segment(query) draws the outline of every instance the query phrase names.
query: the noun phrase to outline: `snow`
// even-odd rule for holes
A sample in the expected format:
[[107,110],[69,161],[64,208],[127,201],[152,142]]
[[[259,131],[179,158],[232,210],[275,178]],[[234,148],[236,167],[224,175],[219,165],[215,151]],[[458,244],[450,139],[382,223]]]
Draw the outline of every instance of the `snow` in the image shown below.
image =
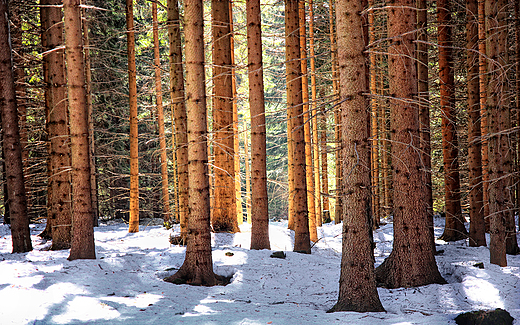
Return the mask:
[[[241,225],[241,233],[234,234],[222,233],[212,235],[214,270],[220,275],[234,276],[228,286],[200,287],[167,283],[161,279],[174,273],[183,263],[185,248],[170,245],[169,238],[172,231],[159,226],[142,225],[139,233],[129,234],[127,225],[120,223],[103,224],[95,229],[97,260],[67,261],[68,251],[48,251],[49,243],[35,236],[45,228],[43,224],[30,225],[35,250],[22,254],[11,254],[12,246],[9,226],[0,225],[0,318],[2,324],[257,324],[390,324],[397,325],[420,324],[455,324],[454,319],[459,313],[472,310],[502,308],[510,312],[515,319],[514,324],[520,325],[520,256],[508,256],[508,267],[501,267],[489,264],[489,251],[487,247],[473,248],[468,246],[467,241],[448,243],[437,241],[437,249],[445,252],[437,256],[438,268],[449,284],[395,289],[377,289],[387,313],[357,313],[353,312],[325,313],[337,302],[341,247],[341,225],[326,224],[318,230],[320,239],[312,249],[311,256],[291,252],[294,234],[287,228],[287,222],[270,222],[270,238],[272,250],[283,250],[287,255],[286,259],[270,258],[271,250],[249,251],[251,225]],[[377,246],[375,253],[377,266],[392,250],[392,226],[389,222],[374,233]],[[443,219],[436,219],[436,236],[442,233]],[[484,262],[484,270],[474,265],[480,262]],[[180,229],[174,228],[173,233],[177,234]]]

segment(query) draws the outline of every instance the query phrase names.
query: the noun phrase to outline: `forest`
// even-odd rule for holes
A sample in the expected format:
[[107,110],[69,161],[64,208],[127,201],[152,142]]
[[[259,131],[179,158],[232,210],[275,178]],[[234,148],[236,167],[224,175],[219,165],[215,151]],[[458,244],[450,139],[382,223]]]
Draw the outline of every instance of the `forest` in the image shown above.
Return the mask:
[[[0,38],[1,178],[0,272],[8,275],[0,287],[0,315],[13,323],[158,323],[315,324],[320,317],[331,323],[444,324],[458,322],[463,313],[482,310],[481,318],[501,317],[505,324],[515,324],[520,317],[520,250],[517,239],[520,229],[520,4],[515,0],[304,0],[125,0],[0,0]],[[40,295],[49,301],[29,304],[38,308],[22,316],[15,303]],[[124,273],[130,273],[135,286],[125,284]],[[81,314],[79,306],[84,305],[93,312]],[[63,298],[52,297],[55,289]]]

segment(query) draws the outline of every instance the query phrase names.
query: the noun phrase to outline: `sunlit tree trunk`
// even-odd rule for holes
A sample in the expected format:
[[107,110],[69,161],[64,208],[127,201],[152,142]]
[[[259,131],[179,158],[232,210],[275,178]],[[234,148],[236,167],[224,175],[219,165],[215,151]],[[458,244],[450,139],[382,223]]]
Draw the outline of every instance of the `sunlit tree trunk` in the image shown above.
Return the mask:
[[294,200],[295,217],[295,236],[294,251],[305,253],[310,253],[310,244],[307,199],[306,169],[305,162],[305,148],[303,110],[300,52],[299,31],[299,0],[285,0],[285,9],[286,71],[287,97],[287,105],[290,112],[289,128],[290,132],[288,136],[292,141],[294,181],[294,193],[288,198]]
[[[341,192],[342,174],[341,161],[342,157],[341,138],[341,107],[339,106],[334,108],[335,139],[336,143],[335,150],[336,172],[335,183],[336,181],[335,199],[336,197],[335,203],[334,220],[336,224],[341,222],[342,213]],[[335,0],[329,0],[329,32],[331,47],[332,80],[333,86],[333,99],[332,103],[334,106],[338,103],[337,99],[339,95],[339,82],[337,62],[337,48],[334,23],[334,4]]]
[[177,167],[178,185],[178,203],[179,219],[181,230],[181,238],[186,239],[187,234],[188,212],[188,151],[187,128],[187,116],[184,95],[184,77],[182,55],[182,48],[179,11],[177,0],[167,0],[168,35],[170,44],[169,50],[171,109],[175,124],[175,150]]
[[419,133],[419,108],[415,101],[417,90],[417,75],[415,61],[415,46],[416,14],[413,0],[396,0],[388,2],[388,36],[391,40],[389,46],[389,93],[393,95],[390,101],[391,109],[391,123],[393,168],[394,206],[394,236],[393,249],[390,255],[376,270],[377,281],[389,288],[418,286],[436,283],[446,283],[440,274],[435,261],[434,248],[431,244],[431,233],[429,227],[426,188],[423,179],[421,156],[419,150],[420,146]]
[[72,206],[73,210],[72,223],[72,239],[69,260],[82,259],[95,259],[94,233],[93,226],[93,214],[91,196],[90,162],[89,158],[88,115],[87,98],[85,88],[85,70],[81,23],[80,0],[63,0],[63,6],[64,10],[65,48],[66,69],[68,81],[69,117],[71,159],[72,173],[72,193],[73,201]]
[[209,182],[208,173],[207,116],[204,60],[203,11],[203,0],[185,0],[185,16],[186,68],[186,79],[188,144],[189,210],[188,235],[185,259],[183,264],[177,273],[165,279],[165,281],[176,283],[182,282],[197,285],[211,286],[217,284],[217,277],[213,271],[211,247],[210,212]]
[[477,0],[466,0],[466,20],[467,62],[468,123],[468,158],[469,180],[469,214],[470,218],[469,245],[473,247],[486,246],[485,229],[483,209],[481,146],[480,109],[479,82],[478,47],[478,20],[477,22],[478,9]]
[[311,140],[311,125],[309,110],[309,95],[308,72],[307,61],[306,22],[305,1],[299,1],[299,23],[300,45],[301,66],[302,72],[302,92],[304,129],[305,149],[305,159],[306,173],[307,193],[308,215],[309,224],[310,240],[314,242],[318,240],[317,235],[314,190],[314,182],[312,153]]
[[49,155],[48,162],[47,217],[47,223],[51,226],[52,250],[69,249],[71,244],[72,202],[71,197],[72,191],[71,187],[69,135],[69,125],[67,101],[67,94],[65,73],[64,50],[56,48],[63,46],[63,37],[62,12],[61,6],[63,0],[47,0],[41,2],[40,14],[42,25],[42,45],[46,53],[43,57],[44,70],[46,117],[46,122],[49,141],[47,147]]
[[252,210],[251,249],[270,249],[267,185],[266,158],[266,128],[263,75],[261,25],[260,0],[250,0],[246,2],[247,18],[248,69],[249,83],[249,96],[251,123],[251,141],[252,197],[251,204],[256,208]]
[[8,4],[7,0],[0,0],[0,102],[3,148],[5,164],[5,170],[7,181],[7,192],[9,195],[9,210],[10,216],[13,253],[24,253],[32,250],[32,246],[29,228],[29,220],[27,210],[27,198],[25,189],[22,156],[22,150],[20,140],[18,113],[16,99],[14,78],[11,53],[11,46],[9,30],[8,9]]
[[214,177],[214,204],[212,208],[212,221],[213,230],[219,232],[239,232],[237,220],[234,161],[233,103],[232,81],[231,38],[230,29],[229,0],[212,0],[213,66],[214,95],[213,100],[213,123],[214,141],[213,149],[215,158],[213,171]]
[[338,0],[336,9],[338,37],[338,58],[341,90],[340,95],[342,118],[342,144],[345,149],[345,159],[342,163],[343,173],[343,228],[341,269],[339,295],[338,301],[331,311],[346,311],[367,312],[384,311],[377,292],[372,253],[371,229],[370,225],[372,217],[370,207],[371,196],[370,183],[371,174],[370,165],[371,146],[369,136],[370,132],[368,123],[359,123],[369,120],[369,101],[365,95],[368,91],[365,56],[364,57],[365,41],[363,37],[363,26],[364,20],[361,14],[364,8],[361,1]]
[[135,50],[135,35],[133,17],[133,0],[126,0],[126,13],[127,35],[128,77],[129,75],[129,100],[130,132],[129,138],[130,142],[130,190],[129,233],[139,232],[139,182],[138,175],[139,171],[138,160],[138,137],[137,94],[136,73]]
[[313,162],[314,186],[314,195],[316,218],[316,226],[321,228],[323,219],[322,211],[320,188],[321,190],[320,171],[320,164],[319,160],[320,155],[319,151],[320,145],[319,145],[318,122],[317,96],[315,50],[314,45],[314,14],[313,1],[309,0],[309,43],[311,86],[311,109],[310,111],[312,115],[312,140]]
[[166,142],[164,122],[164,113],[162,96],[161,73],[161,68],[159,48],[159,35],[158,30],[157,7],[157,3],[152,1],[153,31],[154,51],[155,85],[156,95],[157,117],[159,135],[161,170],[161,180],[162,178],[161,186],[162,190],[163,216],[165,222],[170,222],[170,212],[169,193],[168,180]]
[[458,142],[456,130],[456,120],[454,82],[452,50],[451,27],[451,11],[450,0],[437,0],[437,6],[439,57],[440,103],[442,114],[442,138],[443,158],[445,189],[445,204],[446,220],[444,233],[440,238],[446,241],[456,241],[467,237],[467,232],[464,226],[464,222],[461,209],[460,192],[460,184],[458,154]]

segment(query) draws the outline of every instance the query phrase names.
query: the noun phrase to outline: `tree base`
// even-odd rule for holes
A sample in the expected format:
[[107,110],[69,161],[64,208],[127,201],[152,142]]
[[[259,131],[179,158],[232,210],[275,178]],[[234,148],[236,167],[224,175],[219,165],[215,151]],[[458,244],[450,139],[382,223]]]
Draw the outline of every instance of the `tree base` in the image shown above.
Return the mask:
[[332,308],[327,311],[327,313],[340,312],[349,312],[349,311],[362,313],[367,312],[386,312],[381,303],[378,297],[375,299],[369,299],[373,301],[354,301],[350,300],[344,301],[338,301]]
[[173,275],[163,279],[167,282],[175,284],[187,284],[195,286],[213,286],[218,285],[223,286],[228,285],[231,281],[232,276],[227,277],[218,275],[212,272],[209,274],[194,274],[190,272],[184,271],[187,270],[182,268]]
[[446,231],[446,229],[444,232],[438,239],[446,242],[450,242],[462,240],[468,238],[468,234],[467,232],[455,231]]

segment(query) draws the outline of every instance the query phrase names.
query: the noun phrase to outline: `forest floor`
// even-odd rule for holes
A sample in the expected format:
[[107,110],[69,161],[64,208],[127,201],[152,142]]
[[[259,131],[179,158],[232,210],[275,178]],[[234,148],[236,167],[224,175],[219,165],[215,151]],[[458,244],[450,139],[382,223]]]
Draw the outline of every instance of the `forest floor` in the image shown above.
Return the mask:
[[[48,251],[49,243],[35,236],[44,229],[44,224],[31,225],[34,251],[22,254],[11,254],[11,236],[8,226],[0,224],[0,323],[5,324],[287,324],[455,324],[454,318],[461,312],[483,309],[504,308],[515,318],[514,324],[520,325],[520,256],[508,256],[508,266],[502,268],[489,264],[489,251],[487,247],[472,248],[464,241],[449,243],[437,241],[437,251],[445,251],[437,257],[438,268],[449,284],[396,289],[378,289],[386,313],[358,313],[352,312],[326,313],[336,302],[338,294],[341,253],[341,225],[326,224],[318,230],[320,239],[309,255],[291,252],[293,235],[285,222],[270,222],[270,238],[272,250],[249,251],[251,227],[247,224],[241,225],[241,233],[234,234],[224,233],[212,234],[214,270],[219,274],[234,277],[228,286],[200,287],[167,283],[161,279],[174,273],[183,263],[185,247],[169,245],[169,235],[178,233],[178,228],[167,230],[160,226],[142,225],[139,233],[129,234],[124,223],[111,222],[95,228],[96,251],[97,259],[68,261],[69,251]],[[373,233],[377,246],[375,252],[377,266],[392,250],[392,224],[388,223]],[[435,219],[435,229],[437,237],[442,233],[443,219]],[[286,251],[286,259],[271,258],[272,251]],[[475,267],[476,263],[483,263],[484,268]]]

